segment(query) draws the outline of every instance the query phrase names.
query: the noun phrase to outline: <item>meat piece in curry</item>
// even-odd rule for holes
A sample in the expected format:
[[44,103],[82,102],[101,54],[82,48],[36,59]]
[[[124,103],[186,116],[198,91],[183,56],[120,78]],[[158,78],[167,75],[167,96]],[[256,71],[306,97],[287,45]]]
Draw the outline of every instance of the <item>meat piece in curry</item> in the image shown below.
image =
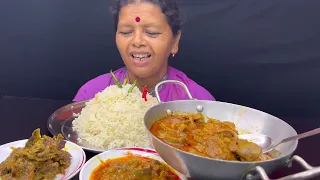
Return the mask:
[[262,154],[262,149],[257,144],[244,140],[238,138],[238,133],[234,123],[226,121],[224,122],[209,118],[207,124],[204,120],[203,116],[200,114],[189,114],[187,115],[173,115],[167,116],[159,120],[155,121],[150,130],[158,139],[178,149],[198,155],[217,159],[235,161],[245,161],[249,162],[256,161],[261,161],[271,159],[270,155]]
[[112,159],[106,161],[101,163],[97,168],[95,168],[90,177],[90,180],[117,180],[121,179],[130,180],[177,180],[180,178],[175,174],[174,174],[168,166],[164,164],[159,161],[150,158],[133,155],[130,152],[128,155],[123,157]]
[[40,129],[36,129],[31,136],[27,142],[24,148],[13,148],[12,152],[8,158],[0,164],[0,177],[4,180],[44,180],[42,179],[50,180],[55,178],[59,174],[64,174],[66,169],[70,166],[71,155],[67,151],[61,150],[65,147],[65,142],[62,135],[60,133],[58,136],[51,138],[44,135],[42,138],[40,134]]

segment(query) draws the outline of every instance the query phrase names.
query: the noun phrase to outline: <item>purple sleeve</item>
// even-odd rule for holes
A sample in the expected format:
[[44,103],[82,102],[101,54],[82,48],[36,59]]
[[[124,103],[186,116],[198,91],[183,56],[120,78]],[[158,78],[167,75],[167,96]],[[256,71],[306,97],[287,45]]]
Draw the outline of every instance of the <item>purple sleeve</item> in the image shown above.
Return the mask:
[[[168,67],[168,69],[169,79],[181,81],[181,82],[185,83],[188,88],[190,92],[193,97],[199,100],[208,100],[215,101],[215,98],[204,88],[191,79],[184,73],[172,67]],[[172,96],[168,96],[167,100],[187,99],[188,99],[187,94],[183,91],[185,91],[181,86],[177,85],[171,85],[176,88],[172,89],[173,88],[168,88],[167,91],[169,91],[171,95]],[[176,90],[177,91],[175,92],[179,94],[172,94],[175,93],[172,91]]]
[[76,95],[73,100],[74,101],[79,101],[88,100],[94,98],[96,94],[104,89],[110,85],[110,82],[111,76],[109,73],[97,77],[89,81],[82,86],[78,91]]
[[206,89],[201,86],[197,84],[198,85],[195,85],[196,88],[190,90],[192,95],[193,95],[193,97],[199,100],[206,100],[215,101],[215,99]]
[[87,97],[86,88],[86,84],[82,86],[78,91],[75,97],[74,97],[73,101],[80,101],[88,99]]
[[205,89],[205,88],[198,84],[196,82],[189,78],[184,74],[180,74],[179,77],[178,81],[179,80],[185,83],[188,87],[192,96],[197,99],[200,100],[208,100],[215,101],[215,98],[211,95],[212,94]]
[[211,95],[212,94],[205,89],[205,88],[198,84],[194,81],[186,77],[183,80],[188,87],[192,96],[197,99],[200,100],[208,100],[215,101],[215,98]]

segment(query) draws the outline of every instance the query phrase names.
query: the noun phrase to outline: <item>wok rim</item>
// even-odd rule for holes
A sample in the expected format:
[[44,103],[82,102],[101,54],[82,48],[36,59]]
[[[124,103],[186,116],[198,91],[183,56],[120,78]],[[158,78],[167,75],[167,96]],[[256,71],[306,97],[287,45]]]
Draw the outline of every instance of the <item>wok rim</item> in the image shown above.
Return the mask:
[[[183,151],[163,142],[154,135],[153,134],[147,126],[146,123],[146,118],[144,118],[144,125],[148,132],[148,134],[151,134],[153,139],[154,138],[157,140],[162,144],[171,149],[178,151],[183,154],[193,156],[202,159],[213,161],[218,161],[224,163],[230,163],[246,165],[260,164],[279,160],[288,156],[292,156],[292,155],[296,150],[299,144],[298,140],[297,140],[292,141],[297,143],[293,149],[287,153],[283,154],[283,153],[278,157],[270,160],[262,161],[256,161],[252,162],[244,161],[235,161],[225,160],[210,158],[194,154],[184,151]],[[296,134],[297,136],[297,131],[289,124],[281,119],[275,116],[260,110],[256,109],[250,107],[232,103],[219,101],[213,101],[211,102],[240,106],[251,110],[266,114],[281,121],[291,128]],[[188,102],[192,101],[203,102],[210,102],[212,101],[206,100],[174,100],[176,101],[172,101],[159,103],[150,108],[145,114],[145,116],[153,109],[157,107],[162,104],[169,104],[175,102]],[[151,126],[152,126],[154,122],[153,122]],[[156,121],[160,119],[155,120]],[[185,111],[180,111],[183,112]],[[152,142],[151,143],[153,146]]]

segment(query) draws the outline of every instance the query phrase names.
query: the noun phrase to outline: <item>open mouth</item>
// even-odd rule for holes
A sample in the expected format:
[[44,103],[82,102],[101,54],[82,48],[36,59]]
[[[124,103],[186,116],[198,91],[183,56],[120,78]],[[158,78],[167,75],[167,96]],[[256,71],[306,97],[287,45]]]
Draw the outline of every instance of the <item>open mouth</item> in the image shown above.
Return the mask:
[[133,54],[131,55],[134,60],[140,61],[144,61],[150,58],[152,56],[149,54]]

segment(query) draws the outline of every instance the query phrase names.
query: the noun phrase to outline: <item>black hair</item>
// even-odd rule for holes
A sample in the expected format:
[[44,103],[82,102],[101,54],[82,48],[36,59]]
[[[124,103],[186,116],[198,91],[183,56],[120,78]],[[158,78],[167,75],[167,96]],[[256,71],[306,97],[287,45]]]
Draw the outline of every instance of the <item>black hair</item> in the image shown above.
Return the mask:
[[[151,3],[159,6],[165,16],[166,16],[167,20],[168,23],[171,28],[173,35],[177,35],[179,30],[181,30],[181,21],[179,11],[177,4],[175,0],[140,0],[140,2],[149,2]],[[112,11],[114,22],[116,32],[119,18],[119,15],[121,8],[128,4],[133,3],[134,3],[138,0],[116,0],[116,4],[114,8],[112,8],[111,13]]]

